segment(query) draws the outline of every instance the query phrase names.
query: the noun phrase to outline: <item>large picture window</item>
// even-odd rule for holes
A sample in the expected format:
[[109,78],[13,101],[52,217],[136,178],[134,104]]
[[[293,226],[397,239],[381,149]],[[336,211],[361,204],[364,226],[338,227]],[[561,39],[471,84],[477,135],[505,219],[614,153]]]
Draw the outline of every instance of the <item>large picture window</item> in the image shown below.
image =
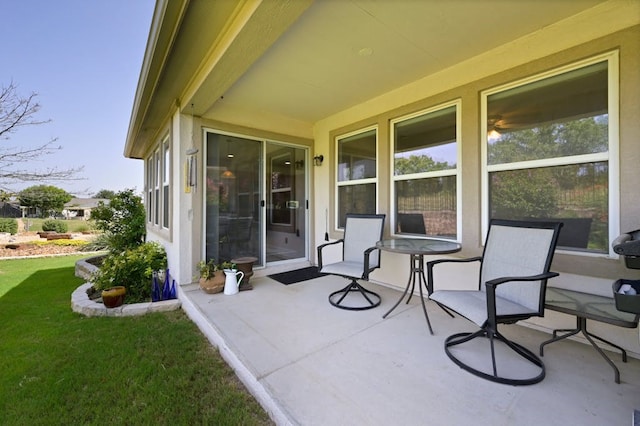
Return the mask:
[[370,128],[336,138],[337,153],[337,228],[344,228],[347,213],[375,214],[377,208],[376,204],[377,194],[377,128]]
[[610,232],[615,232],[617,223],[612,212],[617,210],[618,183],[613,174],[618,172],[613,152],[617,152],[617,55],[612,53],[514,85],[485,92],[482,97],[486,139],[484,143],[486,203],[484,211],[491,218],[532,219],[551,219],[564,221],[558,245],[562,249],[603,253],[609,253]]
[[393,169],[394,233],[399,235],[457,239],[458,235],[459,176],[458,167],[459,102],[457,102],[397,119],[392,121],[393,159]]

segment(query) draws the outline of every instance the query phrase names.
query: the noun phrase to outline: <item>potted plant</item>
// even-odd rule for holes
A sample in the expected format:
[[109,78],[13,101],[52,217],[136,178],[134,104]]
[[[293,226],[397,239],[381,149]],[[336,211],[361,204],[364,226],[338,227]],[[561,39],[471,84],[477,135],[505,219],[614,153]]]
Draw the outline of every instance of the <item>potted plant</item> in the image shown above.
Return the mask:
[[224,261],[219,265],[219,269],[223,270],[232,271],[237,271],[237,265],[234,263],[230,261]]
[[225,276],[221,267],[215,262],[215,258],[208,261],[201,260],[198,265],[199,271],[199,284],[201,289],[207,293],[211,294],[223,291],[225,282]]

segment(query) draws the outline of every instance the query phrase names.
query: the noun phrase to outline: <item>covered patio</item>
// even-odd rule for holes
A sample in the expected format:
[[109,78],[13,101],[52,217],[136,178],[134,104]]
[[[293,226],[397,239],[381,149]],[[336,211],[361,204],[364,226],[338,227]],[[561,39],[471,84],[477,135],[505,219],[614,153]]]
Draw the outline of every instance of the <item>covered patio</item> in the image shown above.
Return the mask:
[[[640,410],[640,360],[630,357],[627,363],[622,362],[619,353],[608,353],[621,371],[621,384],[615,384],[612,370],[594,349],[584,343],[568,340],[552,344],[545,348],[546,379],[536,385],[516,387],[489,382],[465,372],[448,359],[443,349],[444,339],[455,332],[474,330],[473,325],[464,319],[449,317],[430,300],[427,304],[435,335],[429,334],[418,296],[414,296],[408,305],[403,303],[385,320],[381,317],[401,295],[399,289],[372,283],[366,285],[382,295],[382,304],[376,309],[354,312],[334,308],[327,301],[327,294],[344,285],[344,279],[328,276],[285,286],[267,276],[275,271],[271,270],[257,270],[251,281],[254,289],[231,296],[204,293],[196,284],[180,288],[183,308],[236,371],[238,375],[278,424],[328,425],[449,424],[526,425],[533,424],[564,425],[568,424],[597,425],[631,424],[634,410]],[[507,325],[500,329],[534,352],[551,335],[523,325]],[[558,314],[569,328],[575,320],[571,317]]]

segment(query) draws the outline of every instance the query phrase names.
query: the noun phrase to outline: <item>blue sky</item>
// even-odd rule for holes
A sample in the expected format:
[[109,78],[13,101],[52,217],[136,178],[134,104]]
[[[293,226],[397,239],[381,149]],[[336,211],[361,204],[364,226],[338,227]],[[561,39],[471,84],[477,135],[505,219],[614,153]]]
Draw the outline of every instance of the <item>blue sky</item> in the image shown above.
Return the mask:
[[[51,119],[50,123],[24,128],[13,134],[9,141],[0,141],[3,148],[14,147],[18,148],[39,146],[56,137],[63,149],[52,156],[45,156],[32,166],[38,170],[53,166],[63,169],[84,165],[84,171],[78,175],[82,180],[50,183],[75,195],[86,197],[104,188],[116,191],[134,187],[140,193],[143,189],[143,161],[124,158],[123,151],[134,98],[153,12],[155,0],[0,0],[0,13],[2,20],[0,27],[0,86],[6,87],[13,81],[22,97],[35,92],[41,108],[36,118],[44,120]],[[18,190],[35,183],[30,183],[13,189]]]

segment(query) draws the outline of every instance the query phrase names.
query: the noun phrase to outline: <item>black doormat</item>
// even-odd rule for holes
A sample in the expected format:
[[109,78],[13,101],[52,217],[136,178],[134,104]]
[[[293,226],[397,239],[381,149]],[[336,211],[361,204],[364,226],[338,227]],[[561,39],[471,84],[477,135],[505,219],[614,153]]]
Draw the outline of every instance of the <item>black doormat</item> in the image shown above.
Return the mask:
[[324,276],[328,274],[318,272],[318,268],[314,266],[312,266],[299,269],[285,272],[271,275],[267,276],[283,284],[287,285],[296,283],[317,278]]

